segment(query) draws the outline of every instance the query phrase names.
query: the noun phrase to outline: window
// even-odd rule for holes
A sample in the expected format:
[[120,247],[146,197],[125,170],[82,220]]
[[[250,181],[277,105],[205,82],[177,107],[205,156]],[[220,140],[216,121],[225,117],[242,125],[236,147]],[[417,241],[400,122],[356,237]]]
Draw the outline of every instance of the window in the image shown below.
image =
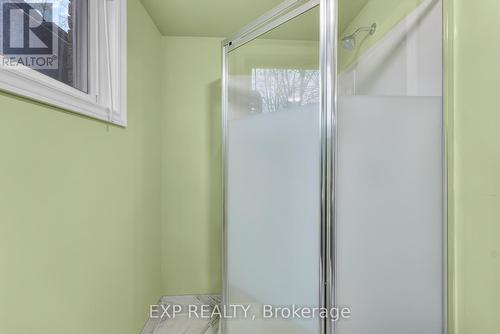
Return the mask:
[[126,0],[0,0],[0,89],[95,118],[126,126]]
[[252,90],[257,92],[260,97],[260,108],[255,108],[262,112],[275,112],[295,106],[299,107],[311,104],[319,104],[319,81],[319,70],[307,69],[254,68],[252,71]]

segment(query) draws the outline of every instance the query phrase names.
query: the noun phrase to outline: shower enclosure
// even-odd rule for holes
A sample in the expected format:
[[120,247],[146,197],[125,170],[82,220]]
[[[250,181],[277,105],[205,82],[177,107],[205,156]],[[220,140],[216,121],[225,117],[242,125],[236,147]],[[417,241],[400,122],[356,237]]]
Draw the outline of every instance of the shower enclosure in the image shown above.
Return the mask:
[[[250,305],[249,313],[222,321],[222,331],[228,334],[252,333],[421,334],[446,334],[446,174],[443,93],[443,21],[441,0],[291,0],[283,3],[223,42],[223,108],[224,204],[224,305]],[[313,312],[325,308],[329,316]],[[335,311],[341,309],[350,311],[341,316]],[[292,313],[294,308],[312,311]]]

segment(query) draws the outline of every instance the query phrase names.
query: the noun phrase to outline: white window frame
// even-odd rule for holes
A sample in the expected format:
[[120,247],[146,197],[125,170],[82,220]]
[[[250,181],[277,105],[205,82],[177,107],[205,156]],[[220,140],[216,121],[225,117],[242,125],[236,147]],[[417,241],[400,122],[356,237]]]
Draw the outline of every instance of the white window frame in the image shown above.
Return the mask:
[[18,69],[0,65],[0,89],[8,92],[80,114],[122,126],[127,126],[127,0],[88,0],[89,5],[88,12],[88,94],[30,68]]

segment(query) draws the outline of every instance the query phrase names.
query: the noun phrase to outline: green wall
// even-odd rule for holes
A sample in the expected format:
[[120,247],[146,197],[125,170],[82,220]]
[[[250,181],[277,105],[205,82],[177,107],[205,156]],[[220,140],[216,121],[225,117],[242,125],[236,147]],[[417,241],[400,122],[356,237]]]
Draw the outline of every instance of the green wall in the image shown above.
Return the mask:
[[257,39],[248,44],[242,46],[231,52],[228,60],[229,75],[244,75],[251,76],[254,68],[279,68],[286,69],[290,68],[311,69],[319,69],[319,42],[315,41],[297,40],[263,39]]
[[448,15],[454,20],[450,27],[450,33],[454,40],[451,45],[453,49],[453,56],[448,59],[454,67],[449,82],[453,93],[453,135],[452,158],[453,176],[451,187],[454,204],[452,212],[453,222],[450,238],[452,249],[451,287],[454,304],[451,309],[453,317],[452,326],[457,334],[500,334],[500,135],[500,9],[498,0],[471,1],[467,0],[454,0],[447,2]]
[[[162,269],[163,295],[179,294],[221,293],[221,220],[221,146],[220,111],[221,73],[221,38],[187,37],[162,37],[164,66],[163,71],[163,106],[162,205],[163,210],[162,225]],[[308,41],[260,40],[237,50],[231,59],[233,74],[248,74],[250,65],[260,64],[264,67],[299,66],[313,68],[318,66],[318,47],[316,42]]]
[[163,147],[162,164],[163,177],[162,186],[163,229],[162,234],[162,272],[163,294],[221,293],[221,201],[220,108],[221,38],[162,37],[163,63],[163,102],[164,109],[162,126],[163,132],[162,143]]
[[137,334],[147,318],[150,303],[155,302],[161,293],[160,255],[161,191],[160,179],[161,125],[161,78],[157,67],[161,62],[160,34],[138,1],[129,0],[129,102],[129,127],[124,129],[6,94],[0,94],[0,333],[5,334],[127,334]]
[[[357,46],[355,50],[349,51],[339,46],[338,53],[339,70],[342,71],[346,69],[351,65],[362,55],[378,42],[410,13],[421,4],[423,0],[369,0],[356,16],[350,22],[345,30],[339,32],[339,40],[346,36],[350,35],[360,27],[366,27],[376,23],[377,27],[375,35],[361,34],[357,36]],[[339,2],[339,7],[345,7],[350,5],[348,0]],[[342,13],[342,8],[339,9]]]

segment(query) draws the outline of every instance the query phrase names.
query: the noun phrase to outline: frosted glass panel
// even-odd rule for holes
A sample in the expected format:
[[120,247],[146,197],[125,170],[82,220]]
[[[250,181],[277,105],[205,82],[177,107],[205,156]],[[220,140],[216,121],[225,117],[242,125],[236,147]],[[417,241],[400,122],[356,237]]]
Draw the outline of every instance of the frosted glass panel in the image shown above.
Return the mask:
[[[233,303],[251,303],[259,310],[261,304],[283,305],[317,305],[319,286],[319,202],[318,198],[319,188],[318,105],[312,105],[278,113],[261,114],[232,121],[229,127],[229,156],[228,219],[231,225],[228,230],[229,248],[228,259],[229,296]],[[267,319],[259,328],[259,333],[293,333],[314,333],[314,323],[303,329],[300,322],[285,321],[279,326]],[[229,333],[241,333],[235,330]]]
[[[227,320],[227,334],[259,333],[268,334],[319,333],[319,319],[261,319],[262,305],[287,306],[298,305],[317,307],[319,302],[320,280],[320,162],[319,76],[318,9],[315,8],[265,35],[229,53],[228,97],[229,108],[227,156],[227,303],[251,305],[256,319]],[[312,33],[296,34],[301,28]]]
[[376,97],[358,96],[354,97],[343,97],[339,100],[338,135],[339,139],[337,193],[337,276],[336,289],[338,305],[347,305],[351,308],[352,319],[342,320],[337,324],[338,334],[357,334],[361,333],[384,334],[435,334],[442,333],[443,234],[442,219],[442,148],[441,144],[442,128],[441,97]]
[[[444,312],[445,283],[443,174],[442,25],[442,2],[438,0],[405,1],[389,0],[382,2],[368,0],[355,16],[350,17],[340,33],[339,40],[348,37],[359,28],[376,23],[378,29],[371,35],[361,32],[355,35],[355,45],[351,50],[339,44],[337,131],[336,225],[336,276],[335,289],[336,305],[350,307],[352,317],[335,323],[336,334],[443,334],[447,317]],[[340,14],[344,13],[353,1],[339,0]]]

